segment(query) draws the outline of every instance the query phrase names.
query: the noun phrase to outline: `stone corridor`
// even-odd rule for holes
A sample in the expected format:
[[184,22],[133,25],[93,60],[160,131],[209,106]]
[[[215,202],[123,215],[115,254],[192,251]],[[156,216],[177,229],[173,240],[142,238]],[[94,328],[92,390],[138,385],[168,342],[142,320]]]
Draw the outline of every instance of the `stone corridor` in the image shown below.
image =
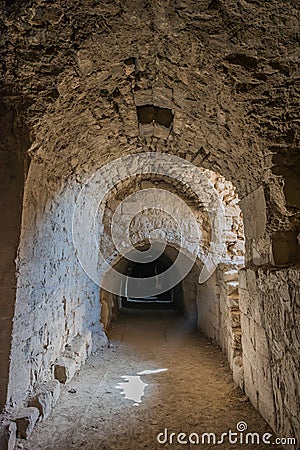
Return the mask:
[[[64,388],[59,401],[51,415],[42,423],[37,425],[28,442],[22,441],[26,450],[112,450],[201,448],[206,449],[218,448],[223,449],[269,449],[269,445],[260,444],[246,445],[225,443],[218,445],[209,444],[206,437],[203,445],[179,445],[175,439],[171,446],[169,438],[167,444],[159,444],[156,439],[158,434],[166,428],[171,432],[188,434],[195,432],[201,436],[204,432],[214,433],[219,437],[230,429],[235,433],[237,423],[244,421],[248,426],[247,432],[268,433],[273,434],[272,443],[275,436],[269,427],[254,409],[240,389],[232,382],[232,376],[227,363],[219,348],[202,335],[191,331],[185,319],[177,313],[163,312],[140,312],[121,315],[110,332],[110,346],[90,358],[81,372]],[[116,387],[125,375],[134,376],[143,370],[168,369],[164,372],[140,376],[147,385],[139,407],[135,404],[134,400],[126,399]],[[272,448],[283,448],[273,444]]]
[[[221,434],[245,419],[250,430],[269,431],[281,438],[294,438],[294,444],[284,443],[285,450],[300,450],[300,259],[299,0],[0,0],[0,450],[24,448],[32,450],[107,449],[141,450],[159,448],[154,435],[167,425],[177,432],[211,430]],[[133,376],[145,394],[139,407],[121,396],[123,376]],[[147,303],[171,314],[160,319],[123,314],[127,308],[142,310]],[[143,370],[169,370],[139,375]],[[174,311],[181,312],[184,319],[173,317]],[[114,345],[108,348],[107,333]]]

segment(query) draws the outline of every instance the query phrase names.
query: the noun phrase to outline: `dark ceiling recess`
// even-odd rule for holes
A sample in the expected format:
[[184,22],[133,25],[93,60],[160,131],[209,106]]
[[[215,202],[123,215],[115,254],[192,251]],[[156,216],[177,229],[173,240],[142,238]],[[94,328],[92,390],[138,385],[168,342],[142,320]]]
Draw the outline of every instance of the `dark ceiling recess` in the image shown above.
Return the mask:
[[174,115],[171,109],[165,108],[161,108],[157,106],[151,105],[144,105],[142,106],[137,106],[137,110],[138,118],[140,124],[149,124],[154,122],[163,126],[167,128],[170,128],[173,122]]

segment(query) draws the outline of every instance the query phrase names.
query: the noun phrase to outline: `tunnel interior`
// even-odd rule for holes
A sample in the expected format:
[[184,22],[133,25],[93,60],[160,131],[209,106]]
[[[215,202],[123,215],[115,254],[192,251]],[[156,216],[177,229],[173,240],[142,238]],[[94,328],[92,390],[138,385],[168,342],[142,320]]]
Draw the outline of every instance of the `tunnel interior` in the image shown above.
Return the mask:
[[[149,310],[175,310],[183,312],[184,307],[183,306],[182,289],[180,283],[172,288],[170,289],[165,289],[164,286],[164,274],[168,268],[170,268],[173,262],[164,252],[160,257],[151,262],[137,263],[129,262],[126,272],[130,277],[135,279],[135,283],[142,285],[143,281],[143,278],[156,277],[157,281],[156,283],[159,293],[143,297],[136,297],[128,295],[121,298],[121,306],[123,310],[127,308]],[[157,275],[162,275],[163,278],[160,280]]]
[[[121,203],[121,220],[135,208],[133,200],[125,212],[125,198],[140,190],[158,188],[178,196],[173,215],[138,212],[126,234],[120,224],[118,237],[121,245],[127,234],[135,242],[142,242],[154,229],[163,228],[170,246],[179,244],[176,219],[185,218],[180,199],[191,209],[199,228],[202,248],[190,273],[167,294],[191,324],[220,346],[228,361],[235,382],[278,435],[299,437],[299,264],[300,260],[299,139],[299,93],[297,89],[298,70],[295,53],[299,17],[296,2],[231,1],[147,2],[69,2],[25,1],[4,1],[0,16],[3,32],[1,59],[1,149],[1,258],[0,271],[2,303],[0,356],[3,375],[0,379],[0,407],[14,424],[16,410],[39,406],[37,420],[44,420],[60,395],[53,395],[53,385],[69,383],[85,364],[89,356],[107,345],[107,332],[121,311],[122,303],[116,293],[105,290],[89,270],[91,264],[98,269],[99,251],[106,261],[115,263],[116,252],[112,245],[111,220]],[[195,187],[205,196],[209,183],[199,183],[206,176],[223,205],[224,242],[226,250],[210,278],[199,284],[199,273],[208,255],[214,228],[209,221],[215,203],[191,196]],[[141,268],[138,264],[130,266],[139,281],[141,274],[157,274],[169,264],[164,255],[159,264]],[[74,211],[88,184],[91,188],[78,226],[73,227]],[[99,218],[94,207],[99,191],[106,204],[104,214]],[[149,306],[143,297],[124,305],[131,311]],[[86,264],[81,264],[73,237],[81,238]],[[100,240],[89,238],[91,217],[101,232]],[[189,222],[182,219],[186,237],[191,237]],[[124,275],[130,265],[123,259],[124,271]],[[185,247],[194,246],[187,238]]]

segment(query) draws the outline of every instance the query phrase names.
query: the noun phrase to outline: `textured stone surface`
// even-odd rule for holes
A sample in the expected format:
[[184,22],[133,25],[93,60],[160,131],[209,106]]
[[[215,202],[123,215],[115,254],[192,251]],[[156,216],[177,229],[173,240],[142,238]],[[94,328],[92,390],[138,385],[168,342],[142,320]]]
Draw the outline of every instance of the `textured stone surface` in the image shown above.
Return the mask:
[[55,379],[57,379],[60,383],[65,384],[69,382],[72,379],[76,372],[76,363],[73,359],[60,357],[55,363],[54,368],[54,373]]
[[[0,406],[21,404],[32,392],[34,384],[51,378],[53,365],[76,336],[88,328],[92,332],[95,348],[106,342],[101,323],[99,288],[88,279],[74,254],[70,226],[74,201],[84,181],[105,163],[125,154],[151,150],[180,155],[195,164],[213,170],[232,182],[245,205],[244,214],[248,272],[242,275],[240,306],[245,332],[242,339],[245,344],[245,385],[254,404],[268,417],[272,416],[272,395],[276,404],[276,417],[267,419],[283,434],[300,429],[295,404],[298,377],[295,362],[299,356],[297,330],[299,281],[296,268],[299,261],[299,178],[300,169],[298,121],[299,109],[297,57],[298,4],[293,1],[184,1],[147,3],[134,1],[67,1],[47,3],[41,0],[20,2],[2,1],[0,10],[1,132],[1,267],[1,361],[4,376],[0,381]],[[244,252],[239,227],[235,220],[236,204],[227,209],[228,252],[237,258]],[[222,281],[218,284],[222,300],[220,310],[230,325],[230,308],[238,307],[234,287]],[[231,362],[239,346],[238,333],[232,334],[233,327],[223,326],[219,339]],[[272,367],[272,384],[266,373],[255,375],[247,358],[252,353]],[[137,109],[150,103],[155,109],[154,123],[142,123]],[[18,246],[24,173],[26,178],[22,232],[16,267],[15,259]],[[163,126],[158,107],[170,111],[172,126]],[[263,329],[266,334],[270,354],[266,358]],[[255,329],[262,343],[259,348],[254,338]],[[213,305],[211,323],[218,323]],[[27,161],[28,149],[31,159],[29,173]],[[221,191],[229,190],[220,179]],[[283,270],[270,270],[280,264]],[[217,327],[212,332],[217,337]]]
[[15,423],[6,421],[1,421],[0,424],[0,448],[4,450],[14,450],[16,442],[16,435],[17,427]]
[[[299,339],[298,320],[300,312],[299,295],[299,272],[295,269],[275,270],[261,269],[257,272],[249,269],[240,272],[240,305],[242,312],[242,325],[243,333],[242,337],[245,384],[245,390],[251,401],[280,436],[290,436],[295,437],[299,440],[299,407],[300,403],[299,394],[300,390],[299,365]],[[255,298],[257,302],[251,302],[251,298]],[[250,296],[249,292],[255,295]]]
[[76,336],[65,348],[65,349],[61,355],[56,361],[54,365],[54,376],[56,380],[63,384],[69,383],[75,374],[85,362],[87,357],[91,353],[92,343],[91,336],[91,332],[87,330],[83,330],[81,334]]

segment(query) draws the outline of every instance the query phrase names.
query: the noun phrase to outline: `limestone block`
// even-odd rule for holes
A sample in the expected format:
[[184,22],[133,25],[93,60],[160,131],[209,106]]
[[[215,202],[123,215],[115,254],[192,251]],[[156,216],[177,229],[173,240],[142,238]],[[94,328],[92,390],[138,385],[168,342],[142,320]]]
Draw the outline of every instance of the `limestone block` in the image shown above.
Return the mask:
[[243,389],[244,383],[244,377],[243,360],[241,356],[237,356],[233,358],[233,363],[232,367],[233,373],[233,378],[236,384],[242,389]]
[[84,324],[84,320],[86,313],[86,309],[85,304],[82,304],[75,309],[74,313],[75,317],[74,318],[75,332],[76,334],[80,333],[83,328]]
[[13,419],[17,426],[17,437],[20,439],[27,439],[31,434],[40,414],[39,409],[35,407],[26,407],[28,408],[23,408],[13,412]]
[[231,255],[231,261],[232,263],[241,267],[243,267],[245,263],[245,256],[243,255]]
[[215,298],[214,298],[210,300],[211,306],[210,305],[210,310],[211,314],[219,318],[220,311],[219,306],[219,301]]
[[4,422],[0,422],[0,446],[1,450],[14,450],[16,443],[16,438],[17,426],[15,422],[14,422],[2,421]]
[[225,236],[226,242],[235,242],[237,241],[237,237],[236,233],[235,233],[231,231],[226,231]]
[[48,382],[43,385],[43,390],[50,392],[51,396],[51,407],[53,408],[56,404],[59,398],[60,394],[60,383],[59,381],[54,379]]
[[238,293],[238,285],[239,285],[238,281],[229,281],[228,283],[227,281],[228,294],[230,295],[234,293]]
[[54,366],[54,376],[60,383],[65,384],[69,383],[76,373],[77,367],[75,360],[72,359],[67,357],[60,357],[56,362]]
[[225,228],[226,232],[229,231],[231,231],[232,230],[233,220],[232,216],[228,216],[230,217],[226,217],[225,220]]
[[244,255],[245,251],[245,244],[244,240],[240,239],[238,239],[234,246],[234,251],[237,253],[235,254]]
[[230,312],[230,316],[229,314],[230,320],[230,325],[233,327],[231,328],[236,328],[241,326],[240,313],[239,311],[233,310],[231,311]]
[[252,256],[252,262],[257,266],[259,266],[270,263],[270,262],[271,241],[269,235],[265,238],[255,239],[251,239],[251,244],[249,250],[249,254],[253,255]]
[[[71,341],[71,343],[69,347],[70,349],[70,356],[75,359],[76,363],[80,365],[85,362],[86,358],[87,358],[86,343],[82,336],[78,335]],[[69,352],[65,352],[68,353],[69,353]]]
[[256,345],[256,349],[258,353],[266,357],[267,358],[269,358],[270,354],[269,349],[268,338],[267,340],[266,330],[255,322],[254,325],[255,341]]
[[236,270],[228,270],[223,272],[224,281],[228,282],[231,281],[237,281],[238,279],[238,271]]
[[291,231],[276,233],[272,236],[272,261],[274,265],[285,265],[291,263],[296,263],[300,261],[300,246],[298,242],[297,236],[297,232]]
[[262,302],[261,293],[257,286],[257,282],[256,275],[255,271],[248,269],[243,269],[239,271],[239,303],[240,309],[245,315],[252,316],[254,321],[259,325],[264,326],[265,316],[263,309]]
[[172,106],[172,102],[171,101],[173,97],[173,90],[171,89],[166,88],[162,87],[154,87],[153,90],[153,103],[158,106],[164,108],[168,107],[169,108],[173,107]]
[[212,313],[209,314],[209,319],[210,325],[214,328],[218,328],[219,326],[219,316]]
[[[242,334],[242,343],[243,355],[248,358],[248,360],[253,362],[253,364],[255,364],[256,358],[256,353],[255,348],[248,335],[244,328],[241,329],[243,330]],[[243,327],[243,323],[242,322],[242,327]]]
[[232,348],[235,350],[241,351],[242,349],[241,332],[241,331],[239,328],[235,328],[232,336]]
[[263,388],[265,389],[259,389],[258,396],[258,410],[262,416],[270,425],[274,430],[275,428],[275,412],[274,397],[273,390],[266,387]]
[[247,283],[248,279],[247,278],[247,274],[248,270],[244,268],[240,270],[239,270],[238,274],[239,282],[239,288],[242,289],[246,290],[248,289],[248,285]]
[[256,380],[254,375],[252,366],[250,362],[247,358],[243,356],[244,379],[244,386],[245,392],[251,402],[256,409],[257,409],[258,405],[258,395],[256,385]]
[[90,356],[92,349],[92,338],[91,331],[86,329],[83,329],[80,333],[86,344],[87,354],[89,356]]
[[136,106],[141,106],[149,104],[153,104],[153,92],[150,88],[149,90],[142,90],[135,92],[134,99]]
[[41,392],[39,393],[30,400],[29,404],[30,406],[38,409],[40,417],[40,421],[46,419],[49,415],[51,411],[51,407],[52,403],[51,393],[48,391],[44,391],[46,392]]
[[167,139],[170,133],[170,129],[161,125],[157,124],[154,124],[154,136],[161,139]]
[[139,124],[140,135],[141,134],[143,136],[153,136],[154,132],[154,127],[152,123],[150,124]]
[[239,296],[236,294],[232,294],[226,297],[226,304],[229,309],[235,308],[238,309],[239,307]]
[[227,205],[225,211],[225,216],[227,217],[238,216],[236,217],[240,216],[240,209],[237,205],[235,206],[231,206]]
[[[266,205],[264,192],[263,185],[258,188],[246,197],[241,200],[240,205],[243,213],[245,232],[245,234],[249,239],[263,237],[266,229]],[[252,212],[255,211],[255,214]]]

